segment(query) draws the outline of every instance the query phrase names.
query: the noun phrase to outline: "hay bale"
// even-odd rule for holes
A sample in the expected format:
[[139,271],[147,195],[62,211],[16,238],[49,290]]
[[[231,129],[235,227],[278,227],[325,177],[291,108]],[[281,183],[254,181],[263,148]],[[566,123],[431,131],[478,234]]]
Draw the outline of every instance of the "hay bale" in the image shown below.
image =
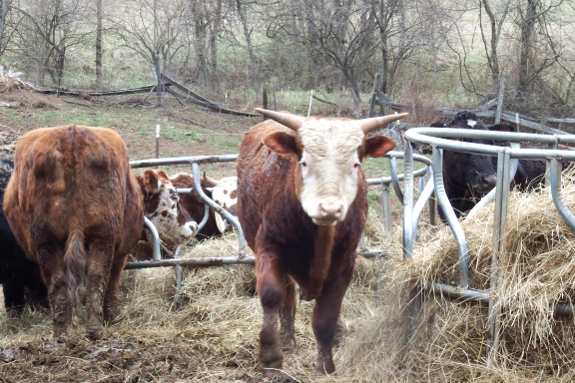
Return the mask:
[[[426,381],[433,382],[456,381],[571,381],[574,377],[571,367],[575,354],[575,325],[573,317],[554,316],[553,309],[558,302],[572,302],[575,298],[575,234],[562,219],[554,207],[549,190],[540,190],[529,194],[512,192],[510,196],[504,251],[500,258],[500,272],[504,275],[496,293],[501,310],[501,342],[497,351],[497,361],[489,367],[486,362],[487,336],[487,308],[474,303],[453,303],[427,295],[419,317],[417,331],[409,343],[407,339],[408,325],[406,302],[410,289],[427,281],[456,285],[459,281],[459,261],[456,243],[447,225],[430,242],[417,244],[412,260],[405,260],[400,256],[389,259],[385,265],[386,269],[384,306],[377,312],[380,316],[350,340],[342,357],[346,363],[364,371],[366,379],[376,381]],[[488,292],[493,244],[493,205],[481,211],[474,219],[461,223],[468,242],[471,269],[471,288]],[[575,175],[571,172],[563,175],[563,194],[566,205],[575,211]]]

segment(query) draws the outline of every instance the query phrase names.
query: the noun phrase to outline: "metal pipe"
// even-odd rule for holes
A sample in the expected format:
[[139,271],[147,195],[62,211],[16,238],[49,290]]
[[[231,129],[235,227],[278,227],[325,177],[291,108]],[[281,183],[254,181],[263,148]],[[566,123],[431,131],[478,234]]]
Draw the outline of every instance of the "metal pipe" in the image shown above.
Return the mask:
[[126,263],[124,269],[152,268],[155,267],[172,267],[180,264],[183,267],[192,267],[215,266],[234,264],[255,264],[255,256],[245,256],[243,257],[239,256],[237,257],[210,257],[188,258],[166,259],[159,260],[130,262]]
[[215,210],[215,212],[221,215],[236,228],[238,235],[239,247],[239,251],[240,257],[246,256],[246,241],[244,236],[243,231],[239,222],[233,215],[224,209],[218,204],[206,195],[202,189],[200,183],[200,166],[196,163],[191,163],[192,169],[192,174],[194,185],[198,194],[202,199],[205,203]]
[[149,159],[129,161],[132,168],[151,167],[170,165],[177,165],[193,163],[203,164],[207,163],[226,162],[232,162],[237,160],[239,154],[228,154],[224,155],[204,156],[195,156],[181,157],[167,158]]
[[[435,219],[436,211],[435,190],[435,186],[434,189],[431,194],[428,200],[429,222],[431,226],[435,226],[436,222]],[[427,166],[427,174],[428,182],[433,182],[433,174],[431,166]]]
[[575,231],[575,217],[567,207],[563,199],[561,188],[562,168],[562,164],[560,160],[555,158],[551,160],[550,167],[550,178],[552,198],[556,208],[563,219],[567,223],[571,229]]
[[[475,301],[481,304],[488,304],[490,299],[490,293],[471,289],[462,289],[458,287],[431,282],[426,282],[424,288],[426,291],[452,299],[470,301]],[[554,310],[557,315],[571,315],[575,314],[575,305],[566,303],[557,303]]]
[[435,190],[438,201],[441,207],[457,242],[460,261],[460,287],[465,289],[469,287],[469,267],[468,250],[465,235],[446,194],[444,187],[442,165],[442,151],[433,145],[433,167]]
[[152,222],[146,217],[144,217],[144,222],[145,224],[148,228],[151,234],[152,238],[152,249],[153,259],[157,261],[161,259],[160,240],[159,234],[156,228]]
[[404,185],[405,193],[402,204],[403,204],[403,253],[406,258],[411,258],[413,249],[414,239],[413,226],[412,222],[413,216],[412,212],[413,206],[413,189],[414,185],[413,172],[413,161],[411,144],[407,143],[404,148]]
[[[175,288],[174,303],[180,303],[181,301],[181,288],[183,280],[183,273],[182,266],[178,264],[174,266],[175,270],[176,281],[175,284]],[[179,245],[176,249],[174,253],[174,259],[178,259],[179,257],[179,253],[181,249],[181,245]]]
[[392,213],[391,196],[389,183],[382,183],[382,204],[383,220],[384,230],[389,233],[392,231]]
[[207,204],[205,204],[205,211],[204,216],[202,220],[198,225],[198,232],[202,230],[206,224],[209,218],[209,205]]
[[418,221],[423,210],[431,195],[433,194],[435,186],[434,185],[433,179],[430,179],[425,186],[418,199],[414,207],[413,212],[413,229],[414,241],[416,238],[416,233]]
[[[398,178],[397,171],[396,157],[391,157],[390,160],[390,169],[392,185],[397,197],[402,205],[403,203],[403,194],[400,187]],[[410,176],[413,177],[413,173],[411,173]],[[404,173],[404,178],[405,176],[408,173]],[[413,167],[412,166],[411,171],[413,171]]]

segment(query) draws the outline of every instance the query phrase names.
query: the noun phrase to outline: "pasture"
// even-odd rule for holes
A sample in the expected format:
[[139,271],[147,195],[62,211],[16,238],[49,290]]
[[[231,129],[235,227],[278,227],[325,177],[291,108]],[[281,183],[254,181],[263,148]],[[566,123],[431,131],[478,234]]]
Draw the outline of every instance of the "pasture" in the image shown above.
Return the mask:
[[[52,338],[52,324],[48,311],[28,306],[21,316],[10,316],[0,309],[0,382],[236,382],[422,382],[471,381],[476,382],[573,381],[570,364],[575,355],[572,343],[575,326],[572,317],[554,317],[549,308],[559,301],[573,301],[575,268],[572,258],[575,236],[554,210],[548,191],[528,195],[511,193],[508,228],[510,258],[503,260],[509,281],[499,291],[505,315],[502,325],[502,343],[498,360],[493,366],[485,361],[487,308],[473,303],[452,303],[427,295],[414,337],[408,342],[409,323],[405,308],[409,290],[423,280],[457,284],[457,246],[447,227],[424,228],[412,260],[403,260],[401,249],[400,217],[396,214],[393,234],[383,233],[378,193],[372,190],[366,235],[367,247],[387,250],[385,257],[373,259],[358,258],[352,283],[344,299],[341,320],[344,332],[334,351],[335,373],[327,377],[315,373],[316,345],[309,321],[313,302],[299,301],[295,327],[297,348],[285,357],[283,369],[272,379],[266,379],[256,370],[258,335],[263,318],[255,289],[255,278],[251,265],[185,269],[181,304],[173,304],[175,276],[172,267],[125,271],[122,276],[118,319],[103,329],[103,339],[92,342],[84,338],[85,312],[81,312],[80,327],[58,340]],[[6,152],[10,152],[11,139],[33,128],[70,123],[105,126],[116,129],[127,143],[132,159],[153,158],[155,125],[160,112],[163,131],[159,156],[236,153],[244,131],[260,119],[223,116],[176,104],[166,106],[164,112],[154,108],[93,105],[77,105],[51,97],[23,95],[40,101],[16,109],[0,108],[0,125]],[[473,289],[487,289],[492,236],[492,206],[462,226],[469,239]],[[186,246],[180,255],[190,257],[236,255],[237,242],[235,233]],[[574,176],[565,177],[564,194],[568,207],[575,208]],[[369,160],[365,167],[369,177],[386,174],[384,162]],[[234,165],[214,165],[205,169],[216,176],[233,175]],[[401,210],[394,198],[395,213]]]

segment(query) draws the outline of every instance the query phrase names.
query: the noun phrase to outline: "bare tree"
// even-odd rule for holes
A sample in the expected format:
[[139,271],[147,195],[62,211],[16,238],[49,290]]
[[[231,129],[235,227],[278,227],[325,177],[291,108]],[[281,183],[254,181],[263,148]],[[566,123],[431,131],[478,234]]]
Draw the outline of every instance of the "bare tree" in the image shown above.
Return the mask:
[[39,68],[38,73],[38,82],[44,85],[46,73],[50,75],[54,83],[59,83],[62,79],[66,48],[79,44],[85,41],[91,31],[83,27],[82,23],[84,23],[88,14],[88,9],[83,0],[51,0],[47,1],[37,0],[27,0],[11,7],[21,15],[23,21],[17,27],[17,38],[13,40],[15,46],[25,59],[35,62]]
[[[497,88],[501,72],[499,60],[498,47],[501,36],[502,27],[507,17],[512,0],[507,0],[504,4],[503,10],[498,16],[491,6],[490,0],[480,0],[479,10],[480,12],[480,27],[481,35],[485,50],[488,64],[490,69],[493,86]],[[482,10],[483,8],[489,19],[489,38],[483,27]]]
[[169,65],[180,50],[188,48],[188,43],[183,37],[185,33],[186,18],[189,17],[185,0],[166,1],[154,0],[126,0],[118,4],[115,14],[110,16],[110,21],[116,34],[122,40],[122,45],[138,53],[150,63],[154,63],[156,54],[160,55],[164,66]]

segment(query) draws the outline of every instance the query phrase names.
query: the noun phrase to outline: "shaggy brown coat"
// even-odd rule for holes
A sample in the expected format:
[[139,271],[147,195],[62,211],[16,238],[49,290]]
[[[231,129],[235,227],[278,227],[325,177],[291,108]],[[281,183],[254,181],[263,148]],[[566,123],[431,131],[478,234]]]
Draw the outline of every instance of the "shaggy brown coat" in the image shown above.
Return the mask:
[[6,188],[4,210],[16,238],[28,257],[39,264],[44,282],[48,288],[49,301],[52,312],[55,336],[63,333],[71,322],[76,320],[76,309],[80,302],[80,289],[84,284],[87,288],[88,321],[87,334],[89,338],[98,338],[101,333],[102,320],[112,321],[116,307],[116,296],[121,273],[129,251],[135,244],[142,230],[144,217],[142,193],[129,165],[127,148],[119,135],[110,129],[71,125],[34,130],[21,137],[16,148],[14,172]]

